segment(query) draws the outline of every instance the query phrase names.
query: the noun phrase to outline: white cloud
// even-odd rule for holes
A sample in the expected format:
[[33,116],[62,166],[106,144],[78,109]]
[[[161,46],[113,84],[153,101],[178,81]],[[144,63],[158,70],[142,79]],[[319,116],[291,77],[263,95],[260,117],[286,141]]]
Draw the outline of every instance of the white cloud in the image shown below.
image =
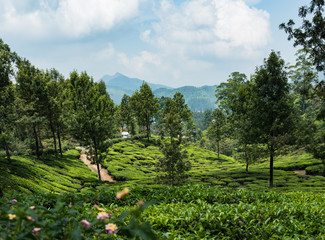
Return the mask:
[[161,3],[161,7],[158,11],[159,21],[152,24],[151,29],[146,30],[141,36],[143,40],[161,48],[166,53],[176,54],[191,57],[208,56],[223,57],[227,56],[244,58],[256,56],[260,49],[266,46],[270,41],[270,31],[269,14],[265,11],[254,8],[247,5],[244,0],[194,0],[188,1],[178,7],[170,1],[164,0]]
[[124,53],[118,53],[117,55],[119,63],[123,65],[134,72],[138,74],[144,74],[149,72],[154,68],[160,66],[161,61],[160,57],[150,52],[146,51],[142,51],[139,55],[131,57],[128,56]]
[[4,32],[10,35],[22,36],[23,35],[30,38],[47,38],[55,36],[74,38],[87,35],[93,32],[100,31],[108,31],[118,24],[137,15],[139,4],[141,0],[60,0],[55,1],[38,0],[33,9],[29,7],[21,1],[13,0],[0,0],[1,9],[0,22],[0,32]]

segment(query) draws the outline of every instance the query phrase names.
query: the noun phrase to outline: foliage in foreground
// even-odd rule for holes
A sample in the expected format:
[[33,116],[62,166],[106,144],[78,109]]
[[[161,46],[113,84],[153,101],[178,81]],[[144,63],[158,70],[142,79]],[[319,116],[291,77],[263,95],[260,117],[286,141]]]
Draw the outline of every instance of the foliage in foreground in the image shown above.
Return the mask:
[[[135,188],[123,199],[116,199],[116,189],[103,187],[94,191],[86,190],[81,193],[57,195],[53,194],[25,195],[9,193],[5,196],[8,200],[0,199],[0,239],[8,237],[31,239],[44,238],[67,239],[106,239],[110,237],[114,239],[131,239],[136,235],[143,239],[155,239],[151,227],[159,239],[293,239],[323,239],[325,235],[325,214],[323,210],[325,206],[325,194],[320,193],[292,192],[287,193],[267,192],[254,192],[245,190],[225,189],[196,185],[197,186],[167,187],[158,189],[148,188]],[[116,232],[109,235],[104,226],[110,223],[115,224],[117,228]],[[153,200],[154,205],[133,208],[137,204],[142,205],[142,201]],[[107,212],[110,218],[97,219],[101,211]],[[35,228],[41,228],[36,235]],[[18,202],[12,202],[14,198]],[[33,205],[36,209],[30,209]],[[81,220],[87,220],[88,224]]]

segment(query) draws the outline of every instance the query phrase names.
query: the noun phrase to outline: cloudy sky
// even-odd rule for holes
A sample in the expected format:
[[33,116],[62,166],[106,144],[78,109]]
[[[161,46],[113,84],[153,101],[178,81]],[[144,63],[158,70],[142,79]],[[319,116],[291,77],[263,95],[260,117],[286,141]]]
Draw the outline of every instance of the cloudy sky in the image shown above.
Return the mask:
[[158,83],[176,87],[187,85],[199,86],[217,84],[227,80],[229,73],[237,71],[252,75],[256,66],[261,65],[272,49],[280,52],[285,61],[293,63],[295,50],[284,32],[277,27],[291,18],[298,20],[297,14],[300,6],[307,5],[310,1],[302,0],[113,0],[0,0],[0,38],[21,56],[27,58],[36,66],[42,69],[56,68],[67,78],[72,70],[85,71],[97,80],[106,74],[112,75],[119,72],[130,77],[136,77],[154,83]]

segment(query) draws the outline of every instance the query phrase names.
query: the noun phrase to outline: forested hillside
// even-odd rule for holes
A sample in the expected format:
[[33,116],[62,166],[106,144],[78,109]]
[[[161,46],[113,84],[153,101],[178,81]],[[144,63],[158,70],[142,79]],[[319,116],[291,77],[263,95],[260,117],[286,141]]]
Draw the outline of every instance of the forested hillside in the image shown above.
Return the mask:
[[216,106],[215,101],[216,103],[215,95],[214,97],[216,86],[209,86],[197,87],[189,86],[185,86],[183,87],[171,89],[161,88],[154,91],[154,94],[158,97],[171,97],[178,91],[182,93],[187,104],[189,108],[190,109],[195,112],[199,112],[198,111],[202,112],[208,109],[213,110],[211,109],[215,109]]

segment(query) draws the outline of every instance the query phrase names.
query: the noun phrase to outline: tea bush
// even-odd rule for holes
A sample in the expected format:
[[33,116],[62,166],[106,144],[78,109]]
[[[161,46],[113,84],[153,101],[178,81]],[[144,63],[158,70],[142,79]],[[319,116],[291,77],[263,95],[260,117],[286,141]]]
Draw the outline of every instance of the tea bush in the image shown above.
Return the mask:
[[[95,190],[85,190],[79,193],[55,195],[50,193],[44,194],[19,194],[9,191],[0,201],[0,239],[137,239],[164,239],[321,239],[325,238],[325,194],[309,192],[295,192],[281,193],[272,191],[266,192],[259,192],[240,189],[222,188],[200,185],[190,185],[182,187],[135,188],[123,199],[116,199],[117,187],[99,187]],[[105,227],[110,223],[116,225],[117,229],[109,234]],[[108,215],[98,214],[103,211]],[[142,205],[145,201],[150,203]]]

